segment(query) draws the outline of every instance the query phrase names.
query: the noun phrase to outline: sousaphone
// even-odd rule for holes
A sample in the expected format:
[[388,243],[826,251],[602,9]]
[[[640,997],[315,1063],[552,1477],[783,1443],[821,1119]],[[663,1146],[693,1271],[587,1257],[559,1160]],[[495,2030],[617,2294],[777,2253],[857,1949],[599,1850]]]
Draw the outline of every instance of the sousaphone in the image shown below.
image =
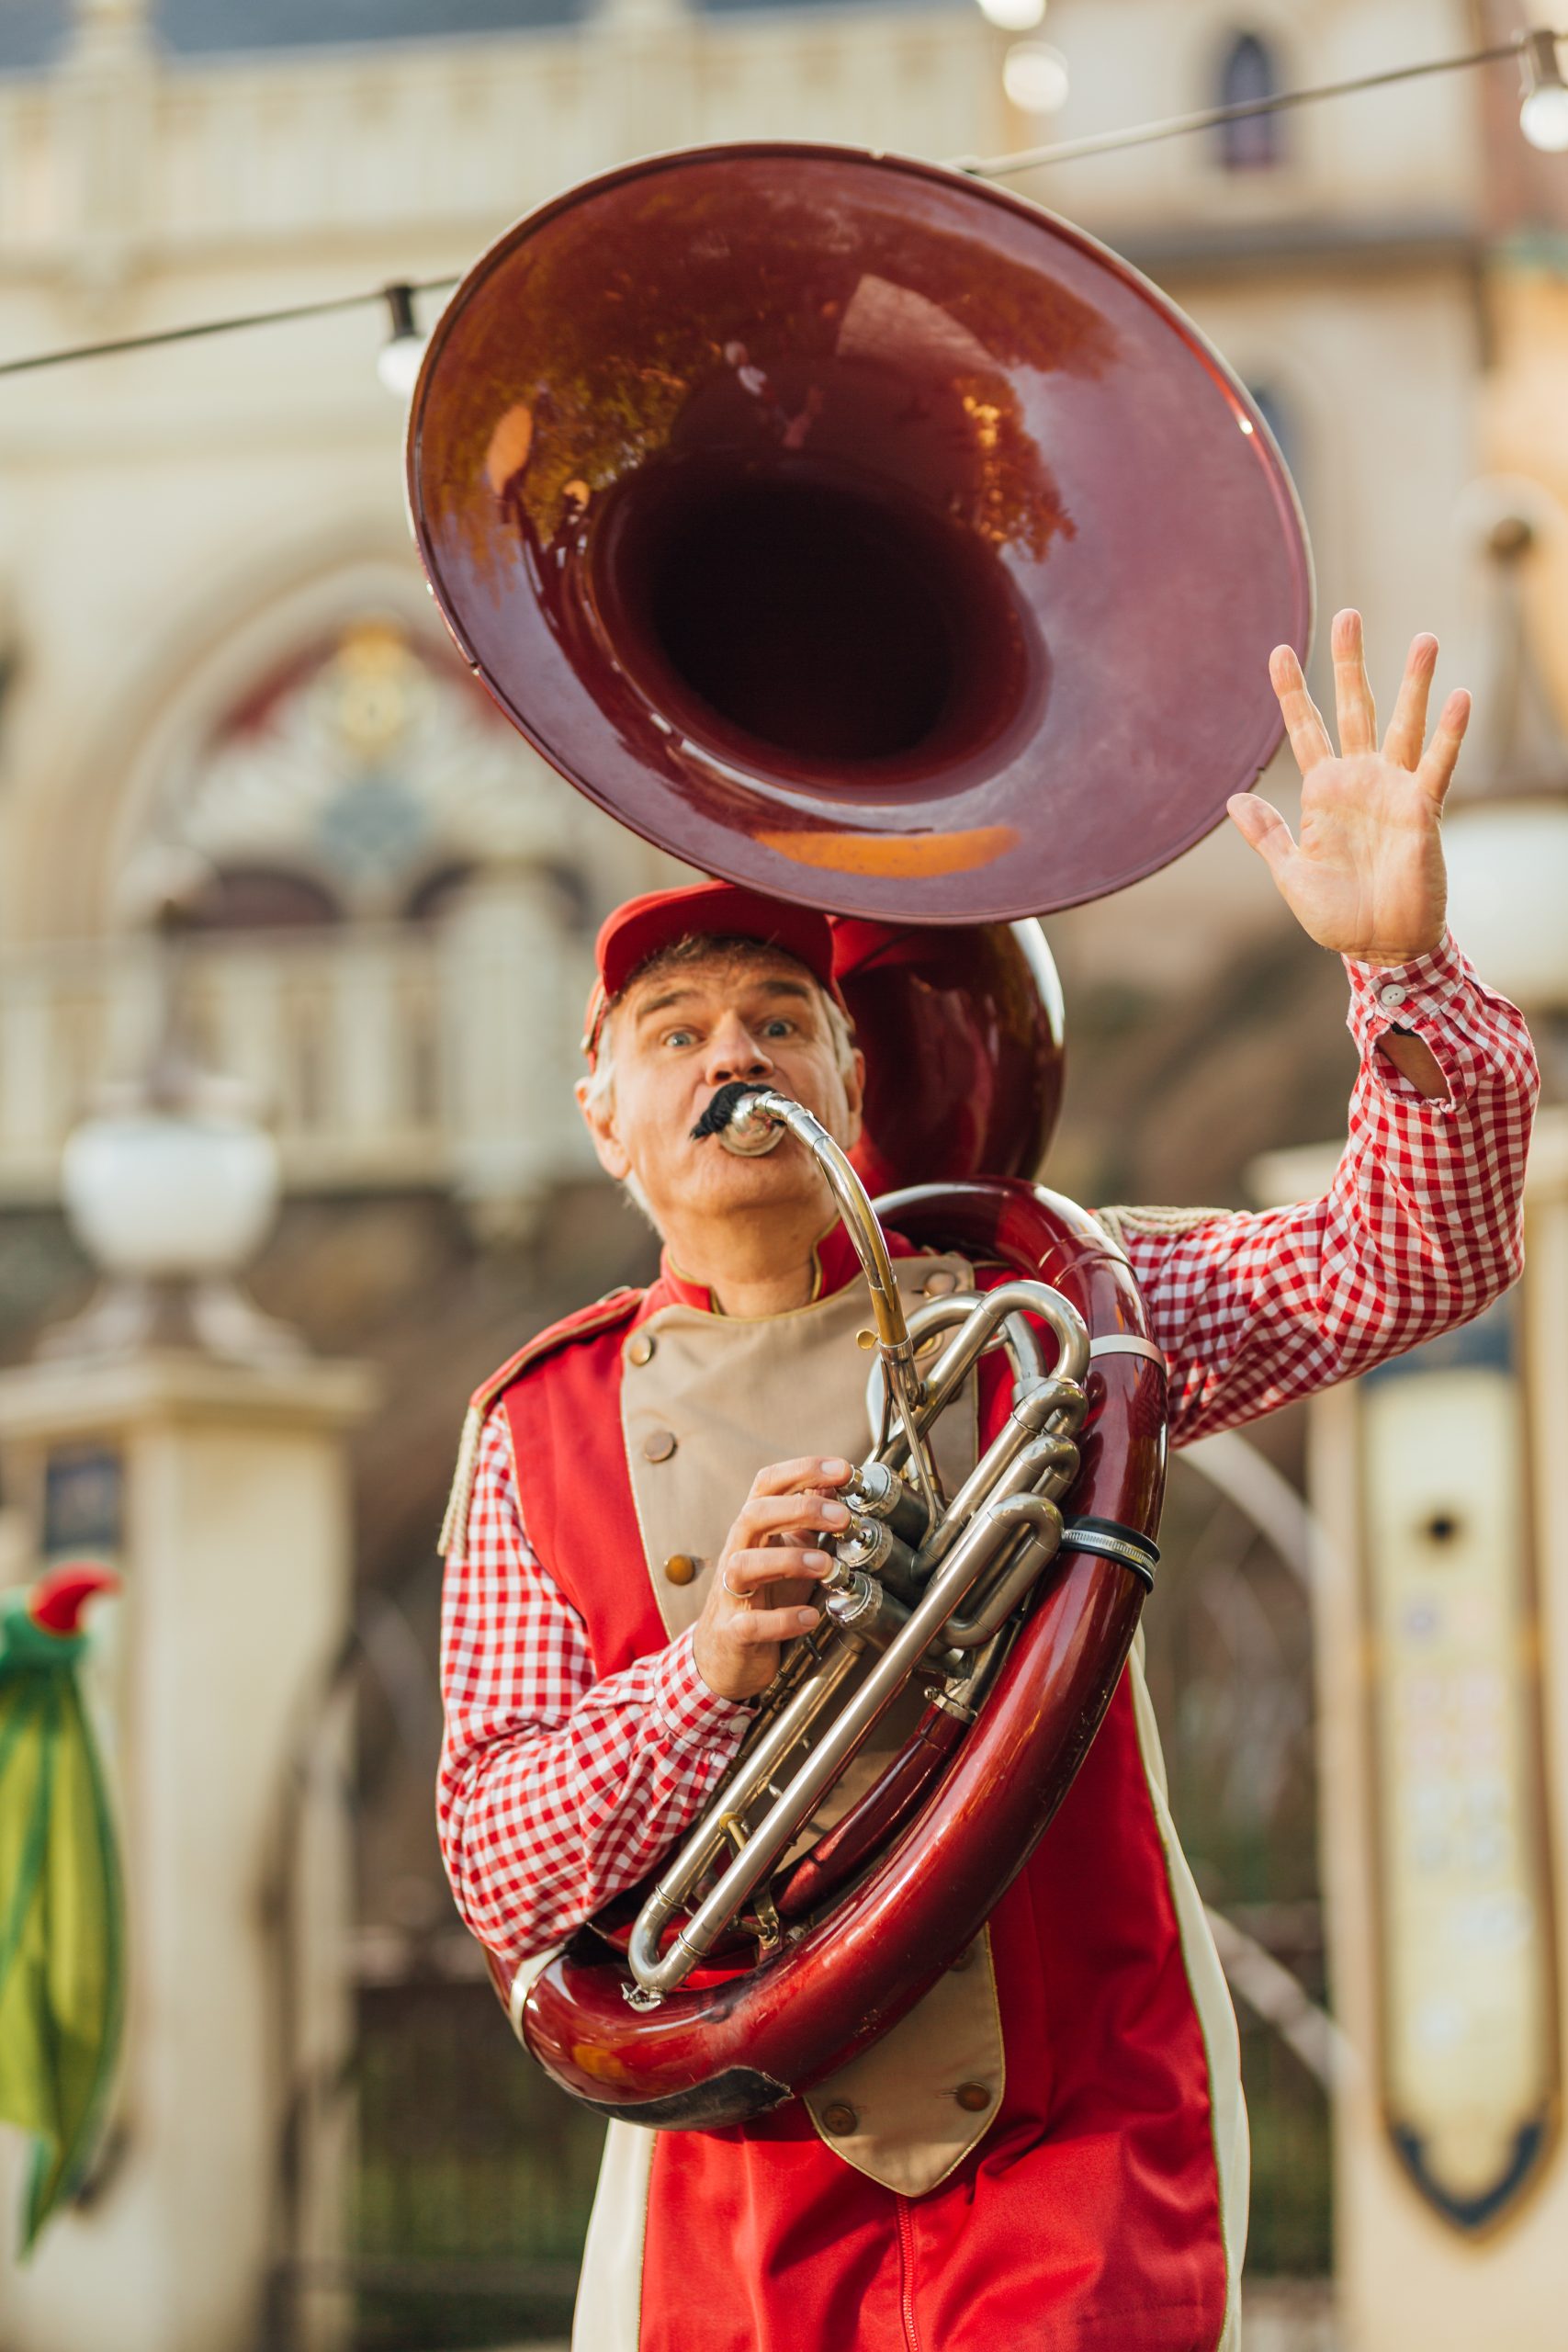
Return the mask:
[[[902,2016],[975,1933],[1043,1833],[1111,1699],[1151,1575],[1164,1475],[1164,1377],[1124,1257],[1092,1217],[1032,1183],[1060,1086],[1060,1013],[1036,918],[1147,876],[1197,842],[1267,764],[1280,734],[1267,656],[1310,636],[1311,571],[1290,476],[1258,407],[1191,323],[1130,266],[1067,223],[960,172],[839,148],[763,143],[657,157],[609,174],[547,205],[501,238],[466,278],[433,334],[411,412],[408,489],[421,555],[456,641],[508,716],[558,770],[610,814],[700,870],[829,910],[873,1077],[861,1173],[904,1189],[877,1208],[910,1241],[993,1263],[992,1287],[903,1321],[882,1280],[881,1229],[855,1171],[796,1104],[761,1093],[720,1105],[718,1148],[758,1148],[779,1125],[816,1154],[868,1273],[880,1370],[870,1446],[819,1631],[796,1647],[720,1796],[652,1885],[620,1902],[538,1973],[499,1976],[526,2043],[560,2084],[602,2111],[674,2127],[738,2122],[818,2082]],[[1004,1431],[960,1496],[932,1489],[928,1430],[982,1356],[985,1377],[1010,1382]],[[883,1777],[813,1843],[795,1834],[898,1695],[915,1688],[927,1708]]]

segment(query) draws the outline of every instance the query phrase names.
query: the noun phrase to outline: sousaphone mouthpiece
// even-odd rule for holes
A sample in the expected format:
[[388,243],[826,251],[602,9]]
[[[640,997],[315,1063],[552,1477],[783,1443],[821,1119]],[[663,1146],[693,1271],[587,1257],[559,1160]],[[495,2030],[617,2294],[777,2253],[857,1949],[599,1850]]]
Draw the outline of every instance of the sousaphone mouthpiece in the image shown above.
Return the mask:
[[729,1081],[718,1088],[691,1132],[692,1139],[700,1141],[716,1136],[726,1148],[740,1156],[760,1156],[773,1149],[783,1138],[785,1129],[773,1118],[749,1107],[751,1099],[769,1091],[751,1081]]

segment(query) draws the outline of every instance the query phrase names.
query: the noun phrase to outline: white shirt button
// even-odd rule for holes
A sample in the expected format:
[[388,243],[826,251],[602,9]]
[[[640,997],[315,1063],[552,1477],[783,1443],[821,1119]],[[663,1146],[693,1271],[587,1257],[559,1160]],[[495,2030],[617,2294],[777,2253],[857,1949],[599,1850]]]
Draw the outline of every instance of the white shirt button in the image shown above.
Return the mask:
[[1406,1003],[1408,992],[1404,987],[1396,983],[1389,983],[1380,987],[1377,991],[1378,1001],[1384,1009],[1393,1011],[1402,1007]]

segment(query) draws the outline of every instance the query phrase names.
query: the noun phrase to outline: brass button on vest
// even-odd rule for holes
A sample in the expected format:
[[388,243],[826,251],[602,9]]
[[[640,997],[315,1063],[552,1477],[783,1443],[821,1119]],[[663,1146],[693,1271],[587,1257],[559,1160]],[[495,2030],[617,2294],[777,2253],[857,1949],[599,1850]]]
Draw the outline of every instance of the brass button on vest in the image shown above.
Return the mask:
[[656,1351],[657,1341],[654,1334],[645,1331],[639,1331],[632,1337],[626,1347],[626,1357],[633,1365],[639,1367],[644,1366],[650,1362]]
[[971,1945],[959,1952],[950,1964],[950,1968],[953,1973],[963,1973],[973,1967],[976,1955],[976,1947]]
[[921,1288],[921,1295],[931,1297],[944,1296],[953,1294],[958,1286],[959,1276],[950,1270],[939,1267],[931,1272]]
[[959,2086],[954,2095],[958,2105],[965,2111],[978,2113],[991,2105],[992,2094],[987,2086],[976,2082],[969,2082]]
[[698,1563],[691,1555],[674,1554],[665,1560],[663,1569],[664,1577],[672,1585],[682,1587],[692,1582],[697,1573]]
[[649,1463],[660,1464],[669,1460],[676,1451],[677,1441],[673,1433],[667,1430],[655,1430],[644,1441],[643,1454]]
[[838,2137],[853,2132],[859,2120],[856,2109],[847,2102],[833,2102],[823,2110],[821,2120],[825,2129]]

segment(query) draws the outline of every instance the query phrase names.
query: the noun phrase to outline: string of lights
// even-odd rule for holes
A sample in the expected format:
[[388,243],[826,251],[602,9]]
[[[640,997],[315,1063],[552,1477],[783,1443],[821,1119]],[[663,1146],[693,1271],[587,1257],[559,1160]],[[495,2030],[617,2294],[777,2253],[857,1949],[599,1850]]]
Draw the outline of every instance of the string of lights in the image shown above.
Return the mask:
[[[1539,89],[1557,88],[1568,98],[1556,54],[1556,42],[1564,36],[1547,30],[1520,34],[1504,41],[1454,56],[1415,62],[1347,79],[1202,109],[1135,127],[1039,146],[992,158],[963,161],[959,167],[972,176],[997,177],[1201,132],[1251,118],[1276,115],[1320,102],[1521,57],[1537,76],[1524,96],[1525,107]],[[1538,51],[1543,43],[1548,52],[1544,72]]]
[[[1521,130],[1530,143],[1546,152],[1568,152],[1568,86],[1562,71],[1558,46],[1568,35],[1550,28],[1534,28],[1503,41],[1456,55],[1396,66],[1351,78],[1223,105],[1144,124],[987,158],[958,158],[954,167],[974,177],[997,178],[1189,135],[1388,86],[1518,59],[1522,72]],[[216,317],[139,334],[0,360],[2,378],[381,305],[389,312],[390,332],[380,358],[381,379],[395,392],[411,390],[423,344],[412,306],[415,294],[446,291],[460,281],[456,274],[405,281],[268,310]]]
[[209,319],[133,335],[55,349],[0,362],[0,376],[17,375],[90,360],[383,304],[392,311],[393,342],[406,338],[412,326],[412,298],[417,293],[448,290],[459,282],[458,272],[442,277],[409,281],[278,308]]

